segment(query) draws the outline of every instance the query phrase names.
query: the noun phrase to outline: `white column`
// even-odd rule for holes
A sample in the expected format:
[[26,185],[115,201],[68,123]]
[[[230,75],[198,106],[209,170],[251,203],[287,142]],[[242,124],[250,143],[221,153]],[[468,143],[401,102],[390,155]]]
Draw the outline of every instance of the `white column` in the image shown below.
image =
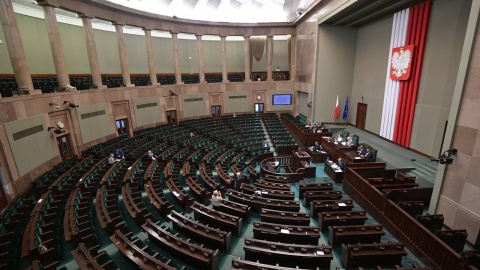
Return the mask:
[[[23,45],[13,9],[11,0],[0,0],[0,20],[5,37],[6,44],[18,87],[28,89],[29,94],[35,94],[27,60],[25,54]],[[41,91],[37,91],[39,95]]]
[[294,81],[296,76],[296,53],[297,49],[296,36],[293,36],[293,34],[290,38],[290,63],[289,72],[290,76],[290,80]]
[[267,79],[265,80],[270,81],[272,81],[272,69],[273,51],[273,36],[267,36]]
[[136,86],[131,83],[131,82],[129,70],[128,65],[128,59],[126,53],[124,37],[123,30],[123,25],[118,23],[114,23],[116,31],[118,48],[120,60],[121,69],[123,81],[123,84],[127,87],[131,87]]
[[244,36],[244,46],[245,72],[245,82],[251,82],[251,66],[250,59],[251,61],[250,54],[250,36]]
[[171,32],[173,44],[174,62],[175,66],[175,70],[176,84],[183,84],[181,77],[181,71],[179,55],[178,40],[178,33],[176,32]]
[[70,85],[69,78],[65,62],[64,52],[61,39],[55,12],[55,7],[47,5],[43,5],[43,9],[47,28],[50,45],[51,50],[56,71],[58,83],[61,86]]
[[101,74],[99,66],[98,57],[97,53],[95,40],[92,27],[91,18],[86,16],[82,16],[82,20],[85,31],[86,36],[85,38],[86,44],[89,63],[93,84],[99,89],[103,89],[107,86],[102,85]]
[[202,35],[200,34],[196,34],[197,46],[198,61],[199,71],[199,75],[200,83],[204,83],[206,82],[205,80],[204,61],[203,54],[202,39]]
[[154,86],[159,84],[157,81],[156,69],[155,60],[152,43],[151,30],[146,28],[144,30],[146,39],[147,51],[147,56],[149,71],[151,84]]
[[227,62],[227,55],[226,40],[226,36],[221,36],[222,55],[222,78],[223,76],[222,82],[230,82],[228,81]]

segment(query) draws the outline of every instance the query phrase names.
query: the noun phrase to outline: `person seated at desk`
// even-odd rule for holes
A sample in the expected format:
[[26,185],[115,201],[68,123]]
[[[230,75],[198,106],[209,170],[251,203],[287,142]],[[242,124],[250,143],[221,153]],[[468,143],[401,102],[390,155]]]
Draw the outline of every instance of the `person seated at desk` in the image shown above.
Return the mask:
[[120,161],[120,159],[115,159],[114,155],[115,154],[111,153],[109,158],[108,161],[109,164],[113,164],[118,161]]
[[190,132],[190,137],[193,138],[195,136],[193,132]]
[[363,145],[359,145],[358,149],[357,150],[357,151],[362,158],[364,156],[366,152],[364,147]]
[[343,140],[342,136],[340,133],[336,139],[337,142],[342,142]]
[[266,148],[269,147],[267,140],[264,140],[262,144],[262,147]]
[[222,199],[221,194],[222,193],[216,190],[214,190],[213,193],[211,200],[212,201],[212,205],[214,208],[220,206],[221,204]]
[[279,161],[277,160],[273,162],[270,162],[270,165],[275,168],[277,168],[279,165]]
[[153,154],[151,150],[148,150],[147,155],[146,153],[146,158],[149,160],[153,161],[156,160],[157,156],[154,154]]
[[373,153],[372,153],[370,148],[367,148],[365,154],[362,156],[366,159],[370,159],[373,158]]
[[260,190],[256,190],[252,195],[252,197],[263,198],[262,194]]
[[349,146],[353,146],[354,144],[353,139],[352,141],[351,137],[347,137],[347,140],[346,145]]
[[336,165],[338,166],[338,168],[342,170],[343,172],[345,168],[345,162],[341,159],[343,158],[338,158],[338,161]]
[[124,153],[119,147],[114,153],[114,158],[120,160],[120,159],[124,159],[125,154]]
[[311,129],[311,127],[312,127],[310,123],[308,123],[304,126],[306,127],[304,128]]
[[327,152],[327,149],[322,145],[317,142],[315,142],[314,147],[313,145],[311,149],[313,153],[314,152],[318,152],[325,153]]

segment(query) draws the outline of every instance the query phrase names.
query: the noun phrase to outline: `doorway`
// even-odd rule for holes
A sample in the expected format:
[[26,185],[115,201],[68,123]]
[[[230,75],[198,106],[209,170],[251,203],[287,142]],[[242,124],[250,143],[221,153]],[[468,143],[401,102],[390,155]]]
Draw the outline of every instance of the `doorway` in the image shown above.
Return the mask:
[[70,139],[69,135],[68,134],[66,135],[56,137],[57,143],[62,161],[67,159],[73,156],[74,154]]
[[176,110],[169,110],[171,111],[166,111],[167,121],[167,123],[170,123],[177,124]]
[[221,106],[219,105],[214,105],[216,106],[211,106],[212,116],[213,117],[220,117],[221,115]]
[[356,127],[360,129],[365,129],[366,118],[367,112],[367,104],[359,102],[357,106],[356,123]]
[[116,120],[116,124],[117,132],[118,136],[120,136],[128,133],[128,119],[118,119],[120,120]]
[[254,106],[254,112],[257,113],[263,113],[264,111],[264,103],[255,103]]

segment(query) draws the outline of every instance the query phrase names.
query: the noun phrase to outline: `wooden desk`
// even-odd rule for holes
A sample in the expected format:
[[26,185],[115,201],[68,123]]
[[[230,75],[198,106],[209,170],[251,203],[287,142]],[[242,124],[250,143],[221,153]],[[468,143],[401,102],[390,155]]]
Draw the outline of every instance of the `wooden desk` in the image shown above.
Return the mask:
[[342,244],[368,243],[380,242],[381,238],[385,233],[383,230],[383,226],[379,224],[370,224],[366,225],[357,225],[335,226],[329,226],[329,238],[328,243],[332,246],[336,246]]
[[297,163],[299,163],[301,161],[305,161],[309,162],[311,157],[306,151],[302,151],[294,150],[296,151],[292,151],[294,158],[294,164]]
[[274,265],[278,263],[279,265],[289,267],[296,267],[312,269],[319,267],[322,269],[330,269],[330,264],[333,257],[332,248],[329,246],[305,245],[289,244],[246,238],[244,246],[245,256],[245,260],[255,261],[259,261],[262,263],[272,264]]
[[356,152],[354,147],[343,145],[340,143],[330,142],[327,137],[322,137],[321,143],[324,147],[328,149],[329,155],[331,160],[338,160],[338,158],[342,158],[346,163],[362,163],[370,161],[364,158],[360,158],[359,154]]
[[335,163],[331,163],[327,161],[326,163],[325,161],[324,172],[336,183],[342,183],[344,177],[344,173],[341,169],[337,168],[335,170],[332,166],[333,164],[337,164]]
[[315,226],[284,225],[280,224],[260,222],[254,222],[253,232],[254,234],[254,238],[257,239],[270,241],[294,244],[309,245],[317,245],[320,237],[320,229]]
[[293,225],[304,226],[308,226],[310,223],[310,213],[294,212],[281,211],[263,208],[261,211],[260,216],[262,222],[267,222],[279,224]]
[[307,147],[306,150],[306,152],[310,155],[312,164],[313,163],[324,163],[327,159],[329,155],[329,154],[325,152],[326,153],[318,152],[314,152],[309,148],[311,147]]
[[363,225],[367,219],[366,212],[364,211],[342,211],[340,212],[323,212],[319,213],[319,226],[321,230],[327,230],[329,226],[333,226],[356,225]]

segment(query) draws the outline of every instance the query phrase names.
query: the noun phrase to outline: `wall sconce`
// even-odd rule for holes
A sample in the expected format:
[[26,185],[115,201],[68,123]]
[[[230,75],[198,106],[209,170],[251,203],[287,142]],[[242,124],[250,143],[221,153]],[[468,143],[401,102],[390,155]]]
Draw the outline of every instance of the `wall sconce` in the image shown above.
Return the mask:
[[80,107],[72,102],[68,101],[65,101],[63,102],[64,106],[65,104],[69,104],[67,105],[71,108],[73,108]]
[[54,103],[49,103],[49,106],[51,106],[56,109],[58,110],[60,107],[58,104]]
[[53,129],[55,134],[62,134],[66,132],[61,130],[61,129],[53,127],[48,127],[48,129],[46,130],[51,131]]

